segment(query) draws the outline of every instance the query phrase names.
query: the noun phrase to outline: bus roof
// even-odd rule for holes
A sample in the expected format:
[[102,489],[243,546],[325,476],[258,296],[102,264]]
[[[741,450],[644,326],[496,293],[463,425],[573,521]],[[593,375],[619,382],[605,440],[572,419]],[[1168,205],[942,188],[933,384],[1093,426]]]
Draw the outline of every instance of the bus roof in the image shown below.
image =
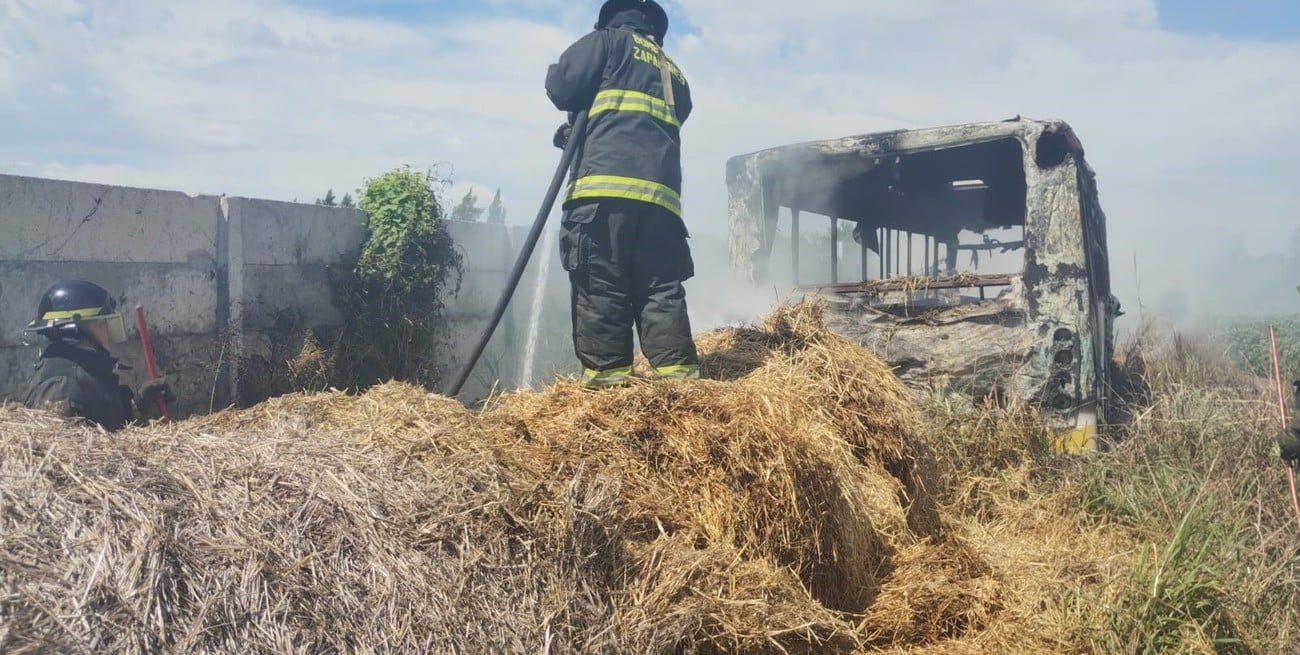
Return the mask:
[[795,174],[809,164],[836,168],[835,163],[860,165],[864,159],[921,152],[973,145],[1009,138],[1016,138],[1026,142],[1037,139],[1042,133],[1055,133],[1065,138],[1072,153],[1082,157],[1083,150],[1071,127],[1062,120],[1036,120],[1018,117],[1004,121],[975,123],[907,130],[887,131],[779,146],[733,157],[727,161],[727,178],[729,184],[738,177],[752,177],[756,171],[766,175]]

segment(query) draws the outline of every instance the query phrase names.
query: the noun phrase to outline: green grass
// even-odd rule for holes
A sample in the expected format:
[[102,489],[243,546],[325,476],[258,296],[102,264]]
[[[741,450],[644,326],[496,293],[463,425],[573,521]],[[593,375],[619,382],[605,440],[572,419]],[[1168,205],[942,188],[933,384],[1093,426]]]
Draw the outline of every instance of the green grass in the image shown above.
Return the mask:
[[1222,321],[1216,325],[1212,333],[1215,343],[1236,361],[1258,376],[1272,377],[1272,362],[1269,326],[1276,327],[1280,363],[1288,381],[1300,375],[1300,316],[1282,316],[1253,319],[1239,319]]
[[1146,653],[1206,652],[1221,653],[1288,653],[1300,646],[1295,619],[1300,611],[1299,558],[1300,531],[1290,503],[1284,467],[1274,453],[1271,438],[1280,425],[1269,382],[1229,364],[1209,349],[1177,339],[1172,349],[1143,355],[1146,381],[1151,390],[1149,404],[1137,410],[1112,450],[1097,457],[1081,469],[1081,509],[1087,520],[1126,526],[1141,535],[1142,549],[1131,579],[1109,610],[1104,630],[1096,638],[1097,652]]
[[[1176,336],[1157,347],[1130,349],[1128,365],[1139,372],[1147,390],[1138,406],[1128,407],[1129,423],[1109,428],[1107,449],[1083,459],[1063,459],[1046,454],[1029,413],[1017,408],[956,408],[934,400],[926,412],[939,437],[936,447],[946,478],[963,481],[949,491],[948,504],[977,519],[996,515],[1001,504],[1040,494],[1060,498],[1062,524],[1123,535],[1131,550],[1114,555],[1124,563],[1124,573],[1099,585],[1081,585],[1056,599],[1087,623],[1079,652],[1149,654],[1163,653],[1300,654],[1300,524],[1292,509],[1285,470],[1270,439],[1280,426],[1274,390],[1245,357],[1235,365],[1215,341],[1195,343]],[[1283,334],[1289,349],[1300,343],[1294,322]],[[1241,326],[1241,344],[1253,330]]]
[[[1147,405],[1133,410],[1133,421],[1122,429],[1113,448],[1088,462],[1080,471],[1080,510],[1088,521],[1111,523],[1134,530],[1142,542],[1132,577],[1107,609],[1105,626],[1095,637],[1095,652],[1142,653],[1288,653],[1299,645],[1295,618],[1300,610],[1298,541],[1300,534],[1289,500],[1284,467],[1274,454],[1271,438],[1280,424],[1268,381],[1252,374],[1257,368],[1238,369],[1208,348],[1176,338],[1172,347],[1143,355],[1144,378],[1151,391]],[[1242,337],[1255,331],[1241,328]]]

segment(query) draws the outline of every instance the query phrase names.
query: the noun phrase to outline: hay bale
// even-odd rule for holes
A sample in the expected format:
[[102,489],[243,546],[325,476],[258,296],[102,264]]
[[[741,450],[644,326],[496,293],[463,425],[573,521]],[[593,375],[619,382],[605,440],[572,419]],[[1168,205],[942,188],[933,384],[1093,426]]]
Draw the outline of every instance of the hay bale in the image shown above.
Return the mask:
[[996,613],[1001,610],[1001,585],[986,561],[968,545],[951,539],[918,543],[898,554],[893,572],[885,583],[879,596],[868,611],[865,624],[871,641],[893,645],[932,643],[963,638],[987,628]]
[[631,557],[638,563],[638,573],[614,598],[621,645],[627,652],[664,653],[704,652],[733,653],[850,652],[859,644],[854,629],[842,616],[811,599],[790,571],[763,559],[748,558],[732,547],[721,545],[699,546],[680,534],[632,547]]
[[944,529],[930,487],[917,414],[905,390],[879,359],[826,331],[816,304],[781,309],[760,326],[723,331],[700,338],[706,380],[647,383],[593,394],[565,381],[538,393],[508,394],[480,413],[404,384],[383,385],[357,397],[337,393],[286,396],[252,408],[111,436],[13,408],[0,409],[0,615],[12,617],[0,630],[0,652],[427,652],[850,653],[889,628],[899,642],[948,638],[998,610],[996,593],[976,594],[961,576],[987,581],[974,551],[964,551],[969,568],[947,569],[929,595],[894,604],[897,586],[934,564],[932,543],[958,544]]
[[[827,437],[825,428],[809,423],[786,426],[736,417],[725,409],[755,400],[742,386],[711,381],[680,384],[644,385],[612,393],[588,394],[574,387],[552,390],[543,403],[530,395],[508,402],[485,419],[529,435],[506,456],[511,467],[530,470],[543,487],[536,495],[543,499],[556,497],[587,469],[618,478],[622,491],[597,519],[617,548],[629,550],[664,539],[706,550],[724,546],[795,572],[803,583],[794,590],[837,610],[861,611],[879,585],[880,569],[893,551],[892,536],[906,537],[906,515],[899,503],[902,486],[885,472],[863,467],[847,444]],[[692,577],[695,573],[657,571],[669,561],[693,561],[694,553],[650,560],[629,555],[609,561],[609,578]],[[542,534],[564,523],[548,517],[548,507],[541,505],[537,525]],[[563,528],[549,538],[558,542],[566,537]],[[761,588],[742,592],[762,598]],[[748,625],[739,632],[758,630]]]
[[927,505],[929,496],[908,494],[925,486],[922,480],[897,478],[898,472],[912,472],[910,445],[920,441],[917,414],[901,384],[878,359],[824,329],[817,304],[779,310],[759,329],[729,330],[701,341],[710,373],[743,371],[738,379],[642,384],[592,395],[567,382],[541,393],[509,396],[483,418],[495,431],[522,434],[525,442],[513,452],[518,466],[531,468],[541,480],[564,480],[577,467],[594,465],[617,472],[628,484],[625,501],[609,519],[629,527],[624,539],[641,541],[682,533],[708,544],[724,544],[766,558],[796,572],[813,597],[834,610],[862,612],[877,592],[894,550],[916,538],[907,521],[913,505]]
[[[468,453],[423,461],[319,428],[301,414],[270,415],[261,410],[222,419],[242,426],[235,432],[208,431],[216,420],[111,435],[65,425],[31,412],[7,408],[0,413],[0,494],[4,507],[0,519],[0,652],[209,653],[288,652],[430,652],[445,643],[474,643],[490,651],[517,652],[541,647],[538,629],[548,612],[585,612],[580,599],[552,593],[569,587],[557,564],[527,553],[525,532],[501,519],[501,508],[508,498],[507,475],[489,455]],[[357,400],[330,396],[284,405],[353,406]]]

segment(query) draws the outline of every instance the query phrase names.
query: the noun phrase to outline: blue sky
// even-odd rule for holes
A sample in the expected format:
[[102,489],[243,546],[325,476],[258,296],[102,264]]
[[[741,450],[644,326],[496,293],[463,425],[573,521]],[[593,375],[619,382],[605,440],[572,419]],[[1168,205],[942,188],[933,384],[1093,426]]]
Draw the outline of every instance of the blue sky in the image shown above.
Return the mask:
[[[1160,26],[1170,30],[1200,36],[1220,36],[1230,38],[1268,39],[1287,39],[1300,35],[1300,3],[1293,0],[1160,0],[1156,3]],[[523,3],[507,8],[477,0],[294,0],[297,5],[325,10],[340,15],[381,18],[399,21],[443,20],[502,12],[543,21],[551,15],[550,8],[533,3]],[[675,3],[665,2],[675,28],[691,31],[690,21]],[[600,2],[586,3],[594,13]],[[584,3],[573,3],[580,8]]]
[[295,0],[294,4],[328,11],[337,15],[379,18],[404,22],[408,21],[443,20],[490,14],[507,14],[512,16],[543,20],[549,17],[548,8],[522,3],[508,8],[477,0]]
[[1280,40],[1293,39],[1300,35],[1300,3],[1293,0],[1161,0],[1157,3],[1160,24],[1167,29],[1198,36],[1220,36],[1230,38]]
[[[1185,285],[1225,242],[1259,254],[1282,248],[1299,223],[1300,165],[1300,2],[1178,0],[675,0],[667,3],[674,25],[668,49],[691,80],[697,110],[684,129],[685,206],[694,234],[719,237],[726,233],[725,161],[732,155],[785,143],[883,130],[1028,116],[1067,119],[1080,135],[1098,175],[1108,216],[1113,260],[1142,263],[1114,271],[1125,293]],[[560,118],[541,89],[547,64],[590,26],[600,3],[553,0],[134,0],[0,0],[0,172],[247,196],[311,200],[331,187],[341,193],[394,166],[437,167],[453,179],[448,194],[501,192],[514,221],[530,218],[558,157],[549,140]]]

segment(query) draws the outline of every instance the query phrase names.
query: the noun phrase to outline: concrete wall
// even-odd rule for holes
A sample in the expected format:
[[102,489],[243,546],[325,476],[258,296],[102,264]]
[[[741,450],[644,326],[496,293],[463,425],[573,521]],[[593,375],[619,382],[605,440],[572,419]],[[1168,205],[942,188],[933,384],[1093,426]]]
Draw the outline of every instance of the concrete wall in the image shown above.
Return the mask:
[[[23,392],[38,350],[23,345],[22,327],[32,320],[40,297],[51,284],[66,276],[93,279],[118,294],[128,311],[137,303],[146,304],[158,356],[177,391],[189,400],[187,409],[198,404],[192,399],[210,397],[212,364],[217,358],[218,307],[222,273],[217,252],[221,222],[221,202],[216,196],[189,196],[183,193],[66,182],[0,175],[0,397],[19,398]],[[144,375],[138,340],[123,345],[117,354],[137,367],[122,377],[138,385]]]
[[[147,310],[161,371],[178,391],[180,414],[202,412],[252,398],[263,377],[283,368],[307,327],[326,335],[342,321],[330,295],[330,269],[354,258],[364,238],[362,214],[355,210],[224,196],[192,196],[182,193],[0,175],[0,399],[21,399],[39,349],[23,343],[22,327],[32,319],[40,296],[57,280],[78,277],[93,280],[115,293],[127,311],[141,303]],[[452,223],[451,231],[467,263],[459,295],[448,299],[450,348],[441,368],[448,377],[456,371],[483,328],[507,276],[522,236],[518,230],[484,224]],[[520,294],[462,395],[467,401],[480,398],[501,381],[513,388],[519,374],[521,341],[535,284],[535,264],[521,286]],[[132,340],[114,352],[134,368],[122,376],[133,387],[144,380],[143,360],[132,322],[128,320]],[[564,275],[554,270],[546,303],[564,302],[558,286]],[[547,248],[539,256],[556,256]]]

